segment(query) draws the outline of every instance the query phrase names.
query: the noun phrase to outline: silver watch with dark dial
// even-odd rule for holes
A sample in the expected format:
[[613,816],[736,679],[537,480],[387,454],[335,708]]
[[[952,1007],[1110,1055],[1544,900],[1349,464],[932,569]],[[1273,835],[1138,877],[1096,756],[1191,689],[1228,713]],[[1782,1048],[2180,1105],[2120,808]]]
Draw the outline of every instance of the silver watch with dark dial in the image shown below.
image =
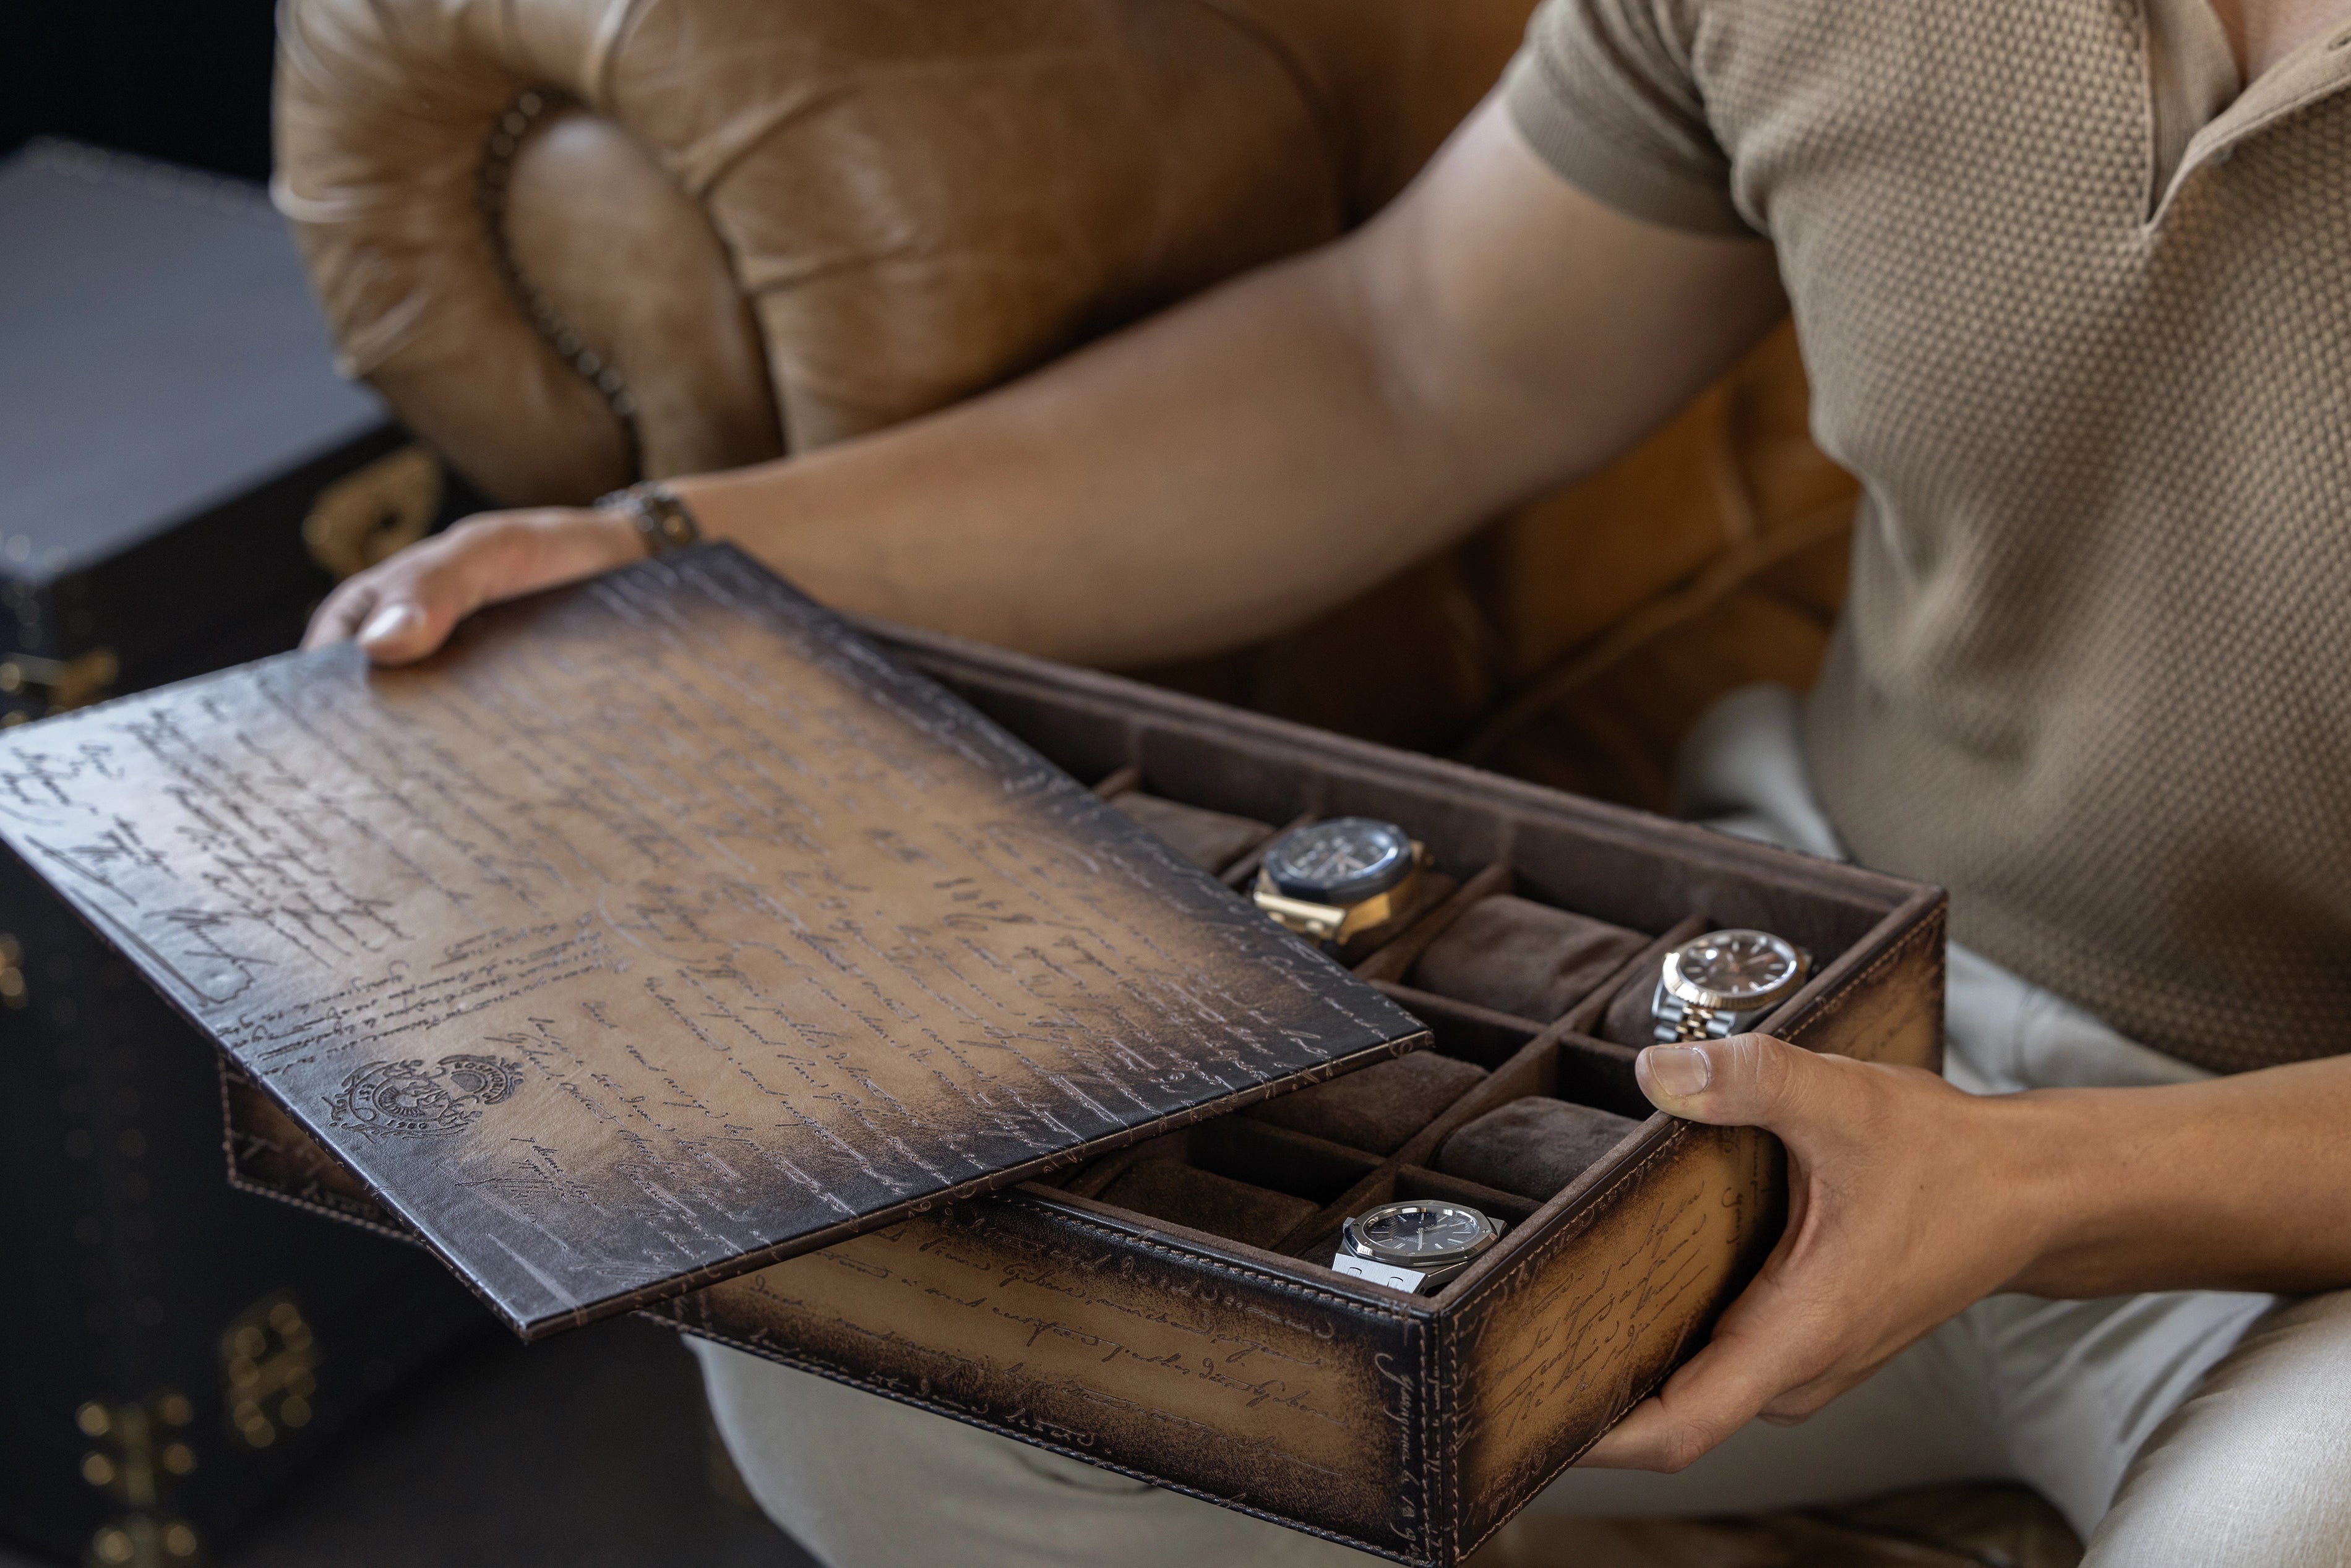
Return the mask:
[[1342,1246],[1332,1265],[1338,1271],[1414,1292],[1430,1290],[1461,1273],[1499,1241],[1504,1226],[1471,1206],[1447,1200],[1423,1198],[1389,1203],[1346,1219],[1342,1229]]
[[1772,933],[1747,928],[1709,931],[1667,952],[1650,1003],[1654,1040],[1660,1044],[1724,1038],[1744,1031],[1804,985],[1812,966],[1808,953]]

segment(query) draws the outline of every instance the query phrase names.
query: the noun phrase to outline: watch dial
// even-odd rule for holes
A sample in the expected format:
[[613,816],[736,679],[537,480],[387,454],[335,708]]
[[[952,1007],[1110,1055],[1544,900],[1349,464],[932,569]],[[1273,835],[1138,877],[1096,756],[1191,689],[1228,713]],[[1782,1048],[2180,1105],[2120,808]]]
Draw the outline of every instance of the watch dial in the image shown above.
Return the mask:
[[1718,995],[1729,1009],[1773,996],[1797,976],[1799,965],[1798,954],[1789,943],[1769,933],[1753,930],[1733,930],[1712,933],[1689,944],[1681,950],[1679,972],[1685,982]]
[[1398,1205],[1374,1213],[1357,1227],[1363,1238],[1384,1253],[1407,1257],[1425,1257],[1462,1252],[1487,1235],[1487,1220],[1479,1211],[1458,1205],[1430,1203]]
[[1263,865],[1276,890],[1286,896],[1332,904],[1362,902],[1400,883],[1413,868],[1413,846],[1407,834],[1396,825],[1370,818],[1348,817],[1314,823],[1286,835],[1270,849]]

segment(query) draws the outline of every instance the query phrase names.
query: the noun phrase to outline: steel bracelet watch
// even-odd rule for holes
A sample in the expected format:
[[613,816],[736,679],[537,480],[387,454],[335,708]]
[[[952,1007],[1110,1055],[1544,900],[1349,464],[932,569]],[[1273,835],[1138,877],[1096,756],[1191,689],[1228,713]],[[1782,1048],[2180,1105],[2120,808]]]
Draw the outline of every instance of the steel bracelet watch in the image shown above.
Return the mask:
[[1724,1038],[1745,1030],[1802,986],[1812,967],[1809,954],[1782,937],[1761,929],[1735,928],[1710,931],[1667,952],[1650,1003],[1654,1040],[1662,1044]]
[[1281,836],[1268,848],[1251,895],[1258,906],[1284,926],[1313,940],[1335,944],[1390,919],[1400,910],[1428,859],[1425,847],[1395,823],[1364,817],[1343,817],[1306,825]]
[[645,481],[601,497],[592,505],[595,511],[620,511],[632,520],[651,556],[697,543],[703,536],[697,521],[680,497],[667,486],[658,481]]
[[1426,1198],[1388,1203],[1345,1220],[1342,1229],[1342,1245],[1332,1264],[1334,1270],[1406,1291],[1418,1291],[1439,1286],[1467,1269],[1498,1242],[1504,1226],[1468,1204]]

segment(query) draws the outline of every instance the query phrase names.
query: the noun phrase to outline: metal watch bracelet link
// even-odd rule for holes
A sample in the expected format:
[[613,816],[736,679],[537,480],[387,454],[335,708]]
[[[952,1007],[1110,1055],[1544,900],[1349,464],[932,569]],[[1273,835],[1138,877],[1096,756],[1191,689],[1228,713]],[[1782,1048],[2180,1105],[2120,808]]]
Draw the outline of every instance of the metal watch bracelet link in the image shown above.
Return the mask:
[[1713,1038],[1717,1016],[1712,1009],[1685,1003],[1674,1031],[1677,1042],[1694,1042]]
[[648,553],[656,555],[699,542],[703,532],[689,508],[666,485],[657,481],[644,481],[604,496],[593,505],[596,510],[621,511],[629,517],[646,543]]

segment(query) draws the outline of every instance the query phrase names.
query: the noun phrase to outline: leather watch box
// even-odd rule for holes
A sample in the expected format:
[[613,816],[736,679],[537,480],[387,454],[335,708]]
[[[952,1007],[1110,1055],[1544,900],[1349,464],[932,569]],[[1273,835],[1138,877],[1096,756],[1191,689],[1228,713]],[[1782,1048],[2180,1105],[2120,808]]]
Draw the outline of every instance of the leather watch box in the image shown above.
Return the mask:
[[[1770,928],[1813,954],[1817,967],[1767,1026],[1803,1047],[1930,1067],[1939,1062],[1944,905],[1937,890],[1030,659],[890,627],[846,628],[725,547],[706,547],[481,616],[416,672],[371,676],[342,654],[275,662],[12,736],[5,766],[148,750],[117,778],[67,788],[100,822],[128,811],[149,846],[220,831],[206,852],[106,862],[112,887],[76,887],[57,847],[80,841],[43,805],[0,810],[0,832],[223,1045],[232,1179],[429,1245],[528,1337],[627,1308],[750,1352],[1410,1564],[1458,1563],[1691,1352],[1778,1239],[1787,1192],[1773,1139],[1652,1115],[1635,1084],[1626,997],[1646,998],[1669,945],[1715,925]],[[1430,869],[1389,920],[1332,955],[1277,927],[1240,896],[1278,829],[1343,814],[1394,821],[1426,848]],[[1469,1204],[1505,1227],[1467,1271],[1416,1294],[1332,1268],[1342,1220],[1404,1197]],[[127,802],[158,767],[183,780],[183,816]],[[220,884],[264,863],[290,880],[267,900]]]

